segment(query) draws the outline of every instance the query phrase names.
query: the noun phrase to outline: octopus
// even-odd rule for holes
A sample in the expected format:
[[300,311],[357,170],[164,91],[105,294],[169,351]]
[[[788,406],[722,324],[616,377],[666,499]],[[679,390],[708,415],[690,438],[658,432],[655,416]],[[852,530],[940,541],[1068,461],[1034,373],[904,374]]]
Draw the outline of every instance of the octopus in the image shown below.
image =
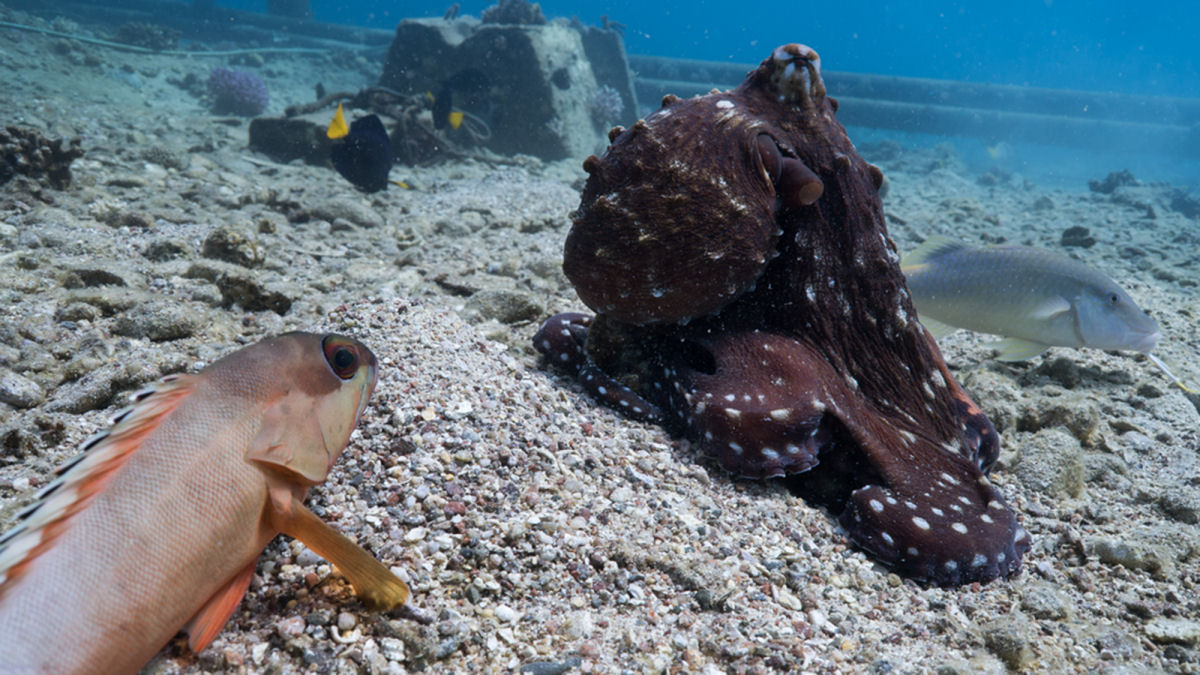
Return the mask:
[[817,52],[802,44],[779,46],[736,88],[687,99],[666,96],[661,108],[627,129],[613,128],[605,154],[584,161],[588,177],[564,247],[563,268],[581,300],[597,314],[561,313],[543,322],[533,344],[554,365],[577,377],[587,392],[633,419],[663,424],[737,477],[782,479],[799,494],[832,512],[849,540],[883,565],[916,581],[944,586],[986,582],[1018,572],[1031,538],[988,475],[1001,450],[996,429],[950,373],[934,340],[918,321],[887,229],[879,193],[884,175],[861,158],[835,116],[839,104],[827,94]]

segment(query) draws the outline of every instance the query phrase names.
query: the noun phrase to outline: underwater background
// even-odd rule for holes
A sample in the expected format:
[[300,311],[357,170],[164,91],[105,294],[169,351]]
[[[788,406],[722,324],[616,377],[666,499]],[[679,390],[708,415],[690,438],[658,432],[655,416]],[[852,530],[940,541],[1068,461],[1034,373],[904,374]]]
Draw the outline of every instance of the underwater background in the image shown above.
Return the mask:
[[[1200,96],[1200,59],[1194,47],[1200,24],[1200,9],[1188,2],[1150,2],[1034,0],[999,3],[918,1],[821,3],[677,1],[667,2],[568,2],[551,0],[539,3],[547,17],[577,17],[594,24],[602,14],[625,25],[626,48],[632,53],[757,64],[765,48],[793,41],[809,43],[838,70],[1056,88],[1096,90],[1183,97]],[[444,15],[449,2],[312,2],[314,19],[331,22],[390,29],[400,18]],[[236,0],[219,4],[234,8],[262,11],[262,2]],[[478,15],[490,2],[461,2],[460,12]]]
[[[1191,99],[1200,96],[1200,57],[1193,46],[1200,31],[1200,9],[1186,2],[1132,3],[1108,0],[1097,2],[1039,0],[1011,3],[940,2],[935,1],[816,3],[798,7],[788,3],[670,2],[539,2],[547,17],[576,17],[595,24],[603,17],[623,25],[626,50],[631,54],[727,62],[755,65],[770,46],[799,40],[818,50],[829,70],[1068,90],[1086,90]],[[1000,148],[1002,162],[1054,185],[1074,184],[1097,163],[1122,164],[1145,178],[1172,180],[1190,186],[1200,184],[1200,131],[1193,125],[1190,154],[1146,157],[1107,149],[1102,142],[1085,150],[1011,142]],[[314,18],[326,22],[388,29],[404,17],[442,17],[448,3],[333,2],[317,0],[311,4]],[[967,139],[958,141],[965,162],[984,171],[995,157],[994,141]],[[939,134],[900,135],[913,144],[933,145],[944,140]],[[220,6],[262,12],[262,2],[232,0]],[[461,2],[460,13],[478,15],[489,2]],[[858,132],[856,141],[878,138],[870,129]],[[1144,121],[1155,122],[1155,112],[1148,111]],[[1193,111],[1185,117],[1200,126]]]

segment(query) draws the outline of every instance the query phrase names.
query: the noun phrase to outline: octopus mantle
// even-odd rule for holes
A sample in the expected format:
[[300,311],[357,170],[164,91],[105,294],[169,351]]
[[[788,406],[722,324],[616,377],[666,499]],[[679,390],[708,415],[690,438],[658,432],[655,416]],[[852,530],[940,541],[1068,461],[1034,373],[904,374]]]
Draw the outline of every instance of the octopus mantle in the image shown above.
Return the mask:
[[589,176],[564,249],[564,270],[583,301],[599,315],[561,314],[547,320],[533,340],[551,362],[578,376],[588,391],[634,418],[663,422],[684,434],[726,469],[742,477],[786,477],[797,491],[832,510],[852,541],[881,562],[910,577],[943,585],[984,582],[1016,572],[1031,541],[986,474],[1000,452],[996,430],[950,374],[935,343],[916,318],[885,223],[878,193],[883,174],[860,158],[835,115],[837,103],[826,94],[817,53],[801,44],[778,47],[737,89],[684,100],[667,96],[661,109],[627,130],[614,128],[607,153],[584,162]]

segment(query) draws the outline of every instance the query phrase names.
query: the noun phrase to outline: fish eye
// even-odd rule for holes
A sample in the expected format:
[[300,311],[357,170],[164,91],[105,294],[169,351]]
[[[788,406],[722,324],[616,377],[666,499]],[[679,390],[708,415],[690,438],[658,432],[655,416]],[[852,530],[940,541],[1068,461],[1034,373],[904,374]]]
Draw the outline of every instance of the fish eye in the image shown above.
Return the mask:
[[323,350],[327,362],[338,377],[345,380],[352,379],[358,369],[358,357],[353,349],[333,336],[329,336],[323,342]]
[[1112,305],[1118,305],[1120,299],[1117,293],[1114,292],[1109,294],[1109,300]]

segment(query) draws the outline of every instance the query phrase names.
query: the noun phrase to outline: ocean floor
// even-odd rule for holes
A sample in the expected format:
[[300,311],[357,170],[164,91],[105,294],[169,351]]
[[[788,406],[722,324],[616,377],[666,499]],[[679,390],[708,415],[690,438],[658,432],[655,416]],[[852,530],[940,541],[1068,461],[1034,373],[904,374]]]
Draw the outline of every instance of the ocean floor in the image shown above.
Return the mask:
[[[529,345],[539,322],[556,311],[585,310],[559,269],[561,248],[584,175],[578,161],[457,162],[391,172],[414,187],[364,196],[327,168],[277,163],[247,151],[247,120],[213,116],[185,82],[229,60],[135,55],[8,30],[0,50],[6,120],[84,141],[71,186],[61,191],[17,178],[0,191],[0,529],[133,391],[165,374],[193,370],[241,346],[289,329],[336,330],[364,340],[380,359],[380,382],[348,449],[308,501],[320,515],[406,577],[414,591],[412,615],[380,615],[364,609],[339,573],[295,541],[278,539],[266,548],[249,594],[211,647],[195,656],[177,639],[152,662],[148,672],[633,672],[1199,672],[1200,659],[1200,398],[1184,394],[1142,356],[1060,348],[1023,364],[996,363],[984,337],[959,331],[942,344],[949,365],[1002,433],[1002,456],[992,475],[1035,540],[1018,577],[955,589],[929,588],[899,578],[848,545],[833,518],[774,483],[735,480],[658,427],[631,422],[590,400],[574,382],[545,368]],[[931,235],[1031,244],[1069,253],[1115,277],[1161,324],[1165,336],[1157,352],[1194,385],[1200,384],[1198,221],[1184,214],[1171,184],[1130,184],[1102,193],[1085,184],[1048,190],[1004,169],[969,171],[951,144],[920,150],[884,140],[860,148],[892,181],[885,205],[891,234],[904,251]],[[269,83],[272,113],[312,98],[316,81],[348,90],[369,84],[379,65],[354,54],[268,56],[250,66]],[[1063,232],[1085,226],[1095,245],[1063,247]],[[0,7],[2,21],[38,22]],[[1096,166],[1095,180],[1124,167]]]

